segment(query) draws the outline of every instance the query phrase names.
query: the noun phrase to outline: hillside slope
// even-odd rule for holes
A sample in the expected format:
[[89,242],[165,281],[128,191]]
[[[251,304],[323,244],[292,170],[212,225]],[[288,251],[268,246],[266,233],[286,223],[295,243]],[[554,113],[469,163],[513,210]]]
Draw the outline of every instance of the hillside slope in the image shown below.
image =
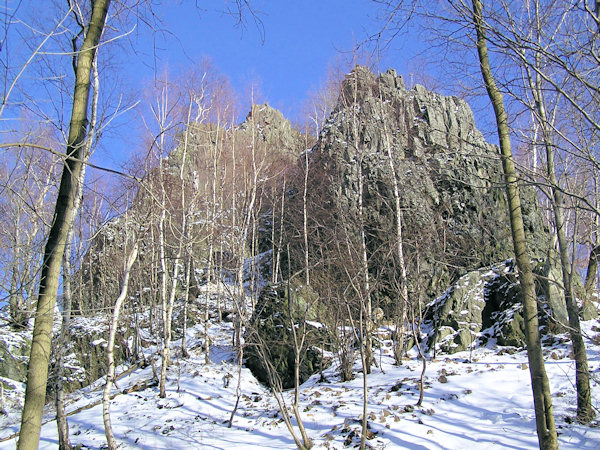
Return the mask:
[[[526,354],[511,347],[488,347],[441,357],[428,362],[425,380],[426,387],[423,408],[413,406],[418,398],[417,383],[422,365],[414,353],[400,366],[394,366],[389,341],[384,340],[377,357],[380,364],[369,377],[368,409],[371,434],[368,443],[371,448],[451,449],[474,448],[538,448]],[[116,438],[122,448],[167,449],[212,448],[296,448],[284,425],[275,400],[245,367],[239,370],[231,346],[231,323],[215,323],[210,333],[214,341],[211,351],[211,364],[204,364],[202,331],[200,325],[187,331],[191,356],[187,359],[177,357],[169,372],[167,398],[159,399],[151,366],[137,369],[119,380],[111,406],[111,416]],[[344,448],[359,442],[362,401],[362,378],[357,360],[355,380],[341,383],[335,363],[323,372],[323,382],[315,375],[302,385],[300,401],[303,420],[316,448]],[[552,389],[561,449],[596,448],[600,447],[600,429],[596,423],[589,427],[572,423],[575,415],[574,367],[567,344],[558,344],[547,349],[547,367]],[[87,388],[71,393],[68,407],[72,444],[88,448],[102,448],[105,443],[100,400],[103,384],[102,379]],[[54,412],[48,409],[44,417],[40,449],[56,449],[58,442]],[[600,351],[596,345],[589,344],[590,367],[594,377],[594,406],[599,407]],[[19,407],[0,417],[0,440],[18,431]],[[240,402],[231,429],[227,425],[235,404],[238,375],[240,380]],[[600,327],[596,321],[587,321],[584,326],[588,336],[597,335]],[[0,449],[14,449],[15,438],[0,442]],[[174,343],[174,354],[179,355],[180,340]],[[380,330],[383,339],[389,330],[384,328]],[[155,349],[148,349],[146,355],[150,358]],[[286,400],[290,405],[291,393],[286,393]]]

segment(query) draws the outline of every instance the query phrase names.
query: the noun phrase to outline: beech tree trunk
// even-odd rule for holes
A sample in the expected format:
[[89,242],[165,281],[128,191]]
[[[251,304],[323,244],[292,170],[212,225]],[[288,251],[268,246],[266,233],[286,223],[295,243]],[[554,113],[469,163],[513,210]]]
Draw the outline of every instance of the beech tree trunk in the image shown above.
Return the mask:
[[489,98],[494,108],[507,193],[511,228],[515,257],[518,269],[523,308],[528,359],[534,400],[538,441],[541,449],[557,449],[558,445],[548,378],[545,369],[539,332],[535,287],[529,251],[525,236],[517,176],[511,146],[507,117],[502,94],[496,85],[489,61],[486,36],[482,13],[482,0],[473,0],[473,22],[477,37],[476,42],[481,71]]
[[20,434],[18,450],[30,450],[38,447],[43,407],[45,403],[54,309],[56,301],[61,266],[67,235],[69,219],[73,211],[77,188],[76,184],[82,168],[81,156],[87,133],[87,113],[89,100],[91,67],[100,40],[111,0],[96,0],[93,5],[92,13],[84,40],[76,62],[76,76],[72,111],[66,152],[67,158],[65,162],[54,213],[54,217],[45,249],[36,312],[28,371],[24,408],[22,414]]

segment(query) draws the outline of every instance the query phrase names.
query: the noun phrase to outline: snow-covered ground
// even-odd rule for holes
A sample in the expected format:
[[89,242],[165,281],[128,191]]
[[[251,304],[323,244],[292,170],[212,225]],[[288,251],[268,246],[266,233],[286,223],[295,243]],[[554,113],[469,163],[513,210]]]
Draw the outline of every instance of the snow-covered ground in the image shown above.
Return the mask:
[[[415,407],[421,363],[414,355],[400,367],[392,365],[391,349],[383,347],[380,355],[381,365],[368,376],[369,425],[372,433],[368,445],[372,448],[451,449],[478,448],[537,448],[537,442],[529,375],[524,351],[513,353],[490,347],[448,356],[442,355],[427,364],[425,400],[422,407]],[[214,344],[211,350],[211,365],[204,364],[200,326],[189,329],[190,358],[176,358],[169,372],[167,398],[160,399],[155,385],[136,390],[152,381],[152,366],[137,370],[119,380],[111,406],[111,416],[114,432],[121,448],[168,449],[295,448],[294,443],[283,422],[275,400],[247,369],[238,370],[231,347],[231,324],[225,323],[211,328]],[[303,420],[316,448],[344,448],[359,443],[362,403],[362,375],[356,365],[357,376],[353,381],[341,383],[334,364],[324,372],[326,381],[319,382],[319,375],[312,376],[302,387],[300,400]],[[561,449],[600,448],[600,427],[573,424],[575,413],[574,364],[568,357],[568,348],[563,344],[546,349],[547,369],[550,378]],[[102,379],[93,385],[72,395],[67,411],[79,411],[69,416],[72,444],[90,448],[101,448],[105,443],[101,404]],[[597,346],[588,342],[590,366],[593,376],[594,407],[600,407],[600,353]],[[40,445],[42,449],[57,449],[58,438],[52,410],[45,415]],[[240,403],[230,429],[228,422],[236,401],[238,373],[241,377]],[[18,419],[7,424],[5,419],[0,439],[18,431]],[[584,324],[588,337],[597,334],[599,323],[592,321]],[[16,442],[14,438],[0,443],[0,449],[13,449]],[[10,418],[19,419],[17,410]]]

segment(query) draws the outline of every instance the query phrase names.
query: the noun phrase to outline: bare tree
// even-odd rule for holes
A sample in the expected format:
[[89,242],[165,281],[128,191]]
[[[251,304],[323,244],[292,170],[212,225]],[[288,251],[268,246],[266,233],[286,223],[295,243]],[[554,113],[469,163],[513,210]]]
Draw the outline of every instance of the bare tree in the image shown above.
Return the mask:
[[107,346],[107,362],[108,372],[106,376],[106,381],[103,393],[102,406],[103,404],[103,419],[108,447],[111,450],[117,449],[117,447],[112,429],[110,417],[110,394],[115,378],[114,346],[118,323],[122,305],[127,298],[129,280],[131,269],[137,258],[138,252],[138,242],[134,235],[134,243],[125,262],[121,284],[121,290],[119,296],[116,300],[110,325],[109,336]]
[[[65,410],[64,399],[64,354],[67,344],[72,306],[72,297],[71,280],[72,274],[71,257],[76,216],[81,204],[87,165],[83,164],[76,185],[76,190],[73,207],[69,221],[64,253],[63,258],[63,318],[57,351],[56,362],[57,371],[56,378],[56,398],[57,424],[59,436],[59,448],[64,449],[70,449],[68,426]],[[98,119],[99,80],[96,57],[92,61],[92,100],[88,131],[81,157],[85,163],[91,156],[93,145],[98,136],[95,136]],[[79,16],[79,20],[84,19]]]
[[[9,317],[13,326],[18,328],[25,327],[33,314],[33,300],[37,288],[38,274],[36,270],[42,259],[41,247],[50,227],[51,213],[46,200],[56,192],[58,181],[57,171],[58,163],[51,155],[39,153],[36,149],[21,148],[14,154],[6,155],[4,162],[6,170],[0,188],[2,196],[0,203],[2,214],[0,235],[3,243],[2,257],[1,261],[3,278],[0,285],[8,293]],[[45,130],[37,138],[33,131],[26,133],[25,139],[43,142]]]
[[[584,149],[570,137],[571,122],[575,131],[578,127],[570,117],[561,112],[561,108],[572,109],[595,95],[592,80],[584,70],[591,67],[593,73],[597,65],[582,58],[583,62],[575,62],[562,53],[564,46],[571,47],[571,42],[563,42],[563,30],[581,30],[581,25],[573,24],[591,11],[577,12],[562,7],[555,12],[556,16],[547,14],[547,8],[535,0],[524,4],[530,18],[523,26],[519,26],[518,11],[512,11],[506,4],[493,18],[493,23],[485,22],[490,31],[502,44],[501,51],[523,70],[522,85],[509,85],[509,92],[531,112],[535,132],[532,137],[533,147],[541,146],[545,152],[546,171],[542,175],[542,189],[546,192],[552,211],[552,216],[558,247],[564,292],[569,322],[568,327],[573,345],[576,368],[577,403],[577,419],[583,423],[589,422],[595,415],[592,407],[587,356],[581,330],[578,307],[574,287],[576,274],[572,269],[568,234],[577,235],[576,227],[569,226],[565,212],[566,202],[565,191],[574,191],[559,181],[557,171],[572,172],[565,165],[557,160],[562,154],[576,158],[579,166],[588,159]],[[588,121],[597,116],[598,108],[585,107],[585,117]],[[568,92],[561,86],[570,86],[573,90]],[[562,124],[565,120],[569,121],[566,128]],[[558,78],[562,71],[563,79]],[[576,249],[571,253],[575,257]]]
[[16,93],[20,90],[20,84],[24,75],[50,44],[54,40],[64,32],[65,23],[74,11],[73,5],[69,3],[69,8],[64,11],[48,32],[35,35],[30,43],[30,50],[23,54],[14,51],[20,47],[20,42],[17,46],[12,46],[12,30],[16,23],[23,23],[27,27],[32,27],[32,24],[24,22],[23,19],[15,20],[19,15],[19,9],[23,6],[20,2],[15,5],[5,6],[3,29],[2,54],[0,58],[0,76],[2,88],[2,94],[0,102],[0,118],[4,116],[5,111],[16,105],[18,100],[14,98]]
[[505,177],[514,249],[519,275],[524,313],[528,360],[529,360],[536,416],[537,431],[540,448],[549,449],[558,447],[549,383],[545,370],[539,334],[535,284],[531,267],[531,261],[524,230],[517,176],[512,152],[508,122],[502,94],[496,84],[489,60],[485,24],[483,20],[481,0],[473,0],[473,26],[477,35],[477,48],[481,71],[490,100],[494,108],[498,131],[503,168]]
[[102,33],[111,0],[97,0],[94,5],[83,42],[78,54],[76,66],[76,79],[70,129],[66,152],[67,156],[60,185],[53,222],[45,249],[32,342],[28,371],[27,384],[18,449],[29,449],[37,447],[40,433],[42,411],[45,401],[45,394],[47,382],[48,364],[50,355],[53,314],[62,260],[71,216],[77,191],[77,184],[82,167],[82,159],[83,145],[87,136],[88,128],[87,118],[90,88],[90,80],[91,68]]
[[268,384],[277,403],[282,417],[287,429],[299,450],[304,450],[312,448],[312,443],[306,434],[296,402],[296,395],[294,398],[293,413],[296,418],[301,435],[301,439],[297,434],[292,423],[290,410],[285,400],[283,391],[282,380],[272,362],[270,353],[268,349],[268,343],[265,342],[257,331],[250,329],[250,337],[253,342],[253,347],[264,365],[267,374]]

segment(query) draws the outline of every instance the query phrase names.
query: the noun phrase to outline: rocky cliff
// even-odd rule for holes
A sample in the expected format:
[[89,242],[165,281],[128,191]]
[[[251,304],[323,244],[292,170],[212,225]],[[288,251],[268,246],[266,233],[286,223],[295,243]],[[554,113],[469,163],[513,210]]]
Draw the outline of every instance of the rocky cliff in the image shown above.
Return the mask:
[[[256,182],[259,199],[253,203],[266,210],[273,201],[268,197],[277,178],[274,174],[282,172],[283,168],[294,163],[307,141],[280,112],[266,104],[253,105],[243,122],[235,126],[226,127],[208,123],[195,123],[178,132],[174,148],[159,166],[150,170],[127,214],[115,218],[96,233],[82,265],[82,273],[75,280],[83,294],[77,298],[75,310],[88,311],[100,307],[110,308],[119,291],[122,268],[120,263],[124,258],[124,241],[127,227],[135,231],[140,242],[140,255],[133,269],[130,283],[139,298],[150,298],[142,293],[155,289],[157,264],[157,229],[162,201],[166,210],[167,231],[165,239],[167,259],[173,259],[182,231],[181,224],[182,210],[181,190],[186,188],[186,213],[195,222],[189,226],[189,239],[192,243],[194,266],[201,270],[208,262],[208,235],[212,233],[214,251],[227,256],[227,260],[234,261],[239,251],[234,244],[237,238],[232,233],[233,215],[244,216],[252,186]],[[184,184],[180,179],[180,168],[183,163]],[[215,221],[215,230],[210,230],[209,221]],[[184,143],[187,147],[183,161]]]
[[[403,224],[403,244],[412,294],[424,291],[430,299],[437,297],[455,280],[468,271],[506,259],[513,252],[499,155],[496,147],[486,142],[481,132],[476,128],[472,112],[467,103],[456,97],[447,97],[429,91],[419,85],[407,90],[402,78],[392,70],[377,76],[364,67],[356,67],[344,80],[338,102],[310,155],[309,178],[311,216],[316,235],[329,236],[330,241],[352,236],[347,232],[364,224],[369,254],[369,270],[382,286],[376,293],[380,298],[393,297],[390,287],[397,278],[398,264],[392,250],[396,242],[394,193],[390,153],[399,189]],[[525,190],[524,213],[530,243],[536,255],[544,256],[548,241],[537,206],[534,192]],[[359,177],[363,177],[362,218],[359,211]]]

